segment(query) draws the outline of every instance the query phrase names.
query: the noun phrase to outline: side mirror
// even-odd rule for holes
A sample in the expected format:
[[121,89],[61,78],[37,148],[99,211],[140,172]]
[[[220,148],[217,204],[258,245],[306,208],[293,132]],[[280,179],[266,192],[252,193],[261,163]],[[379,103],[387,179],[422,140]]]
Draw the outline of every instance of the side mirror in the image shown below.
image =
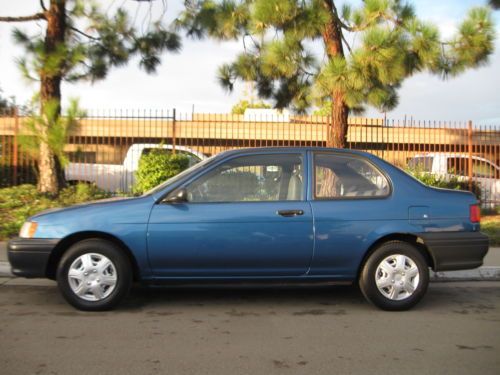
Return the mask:
[[177,204],[184,203],[188,202],[188,196],[187,192],[185,188],[180,188],[182,189],[177,190],[174,194],[167,196],[167,198],[163,200],[163,203],[172,204]]

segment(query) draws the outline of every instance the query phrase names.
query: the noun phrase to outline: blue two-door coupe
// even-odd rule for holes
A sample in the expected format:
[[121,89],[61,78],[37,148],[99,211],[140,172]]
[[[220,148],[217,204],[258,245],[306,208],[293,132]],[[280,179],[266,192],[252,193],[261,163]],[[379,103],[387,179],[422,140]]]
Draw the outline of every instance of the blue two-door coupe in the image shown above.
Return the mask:
[[358,281],[364,295],[377,306],[390,310],[409,309],[425,295],[429,280],[429,268],[440,271],[479,267],[488,249],[488,238],[479,232],[479,207],[472,193],[431,188],[422,184],[401,170],[371,154],[353,151],[319,148],[259,148],[228,151],[203,161],[140,197],[113,199],[44,212],[32,217],[24,224],[19,237],[9,242],[8,253],[13,273],[25,277],[46,277],[57,280],[62,293],[69,303],[82,310],[102,310],[114,307],[127,293],[133,281],[152,282],[255,282],[303,283],[310,282],[341,283]]

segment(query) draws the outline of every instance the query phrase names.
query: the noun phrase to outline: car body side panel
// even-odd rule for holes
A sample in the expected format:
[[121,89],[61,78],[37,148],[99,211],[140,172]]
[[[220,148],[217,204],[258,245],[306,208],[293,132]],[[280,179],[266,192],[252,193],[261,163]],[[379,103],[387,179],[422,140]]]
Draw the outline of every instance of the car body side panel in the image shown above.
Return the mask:
[[314,275],[333,275],[351,278],[355,277],[360,263],[371,244],[380,238],[393,233],[407,233],[416,230],[415,226],[410,225],[407,216],[407,209],[394,207],[394,210],[390,209],[391,201],[387,199],[367,200],[311,201],[315,219],[315,246],[314,257],[309,274]]
[[[39,223],[35,237],[39,239],[63,239],[80,232],[99,232],[116,237],[129,248],[136,260],[143,279],[153,279],[151,265],[154,265],[156,275],[161,278],[233,277],[237,278],[286,277],[312,278],[324,276],[334,279],[353,279],[364,256],[372,244],[384,236],[395,233],[432,233],[479,232],[479,225],[471,223],[469,217],[469,205],[477,202],[471,193],[429,188],[421,184],[387,162],[367,154],[340,150],[320,152],[351,153],[367,158],[387,174],[392,186],[391,196],[385,198],[347,199],[326,201],[313,199],[312,153],[320,150],[308,151],[305,161],[307,201],[270,202],[229,204],[191,204],[167,207],[157,202],[168,192],[205,171],[200,169],[147,196],[75,206],[38,214],[30,219]],[[259,151],[233,151],[216,157],[209,165],[213,165],[235,155],[289,152],[274,149]],[[283,209],[302,209],[305,215],[295,217],[280,217],[275,211]]]
[[[176,277],[190,275],[194,277],[209,276],[295,276],[305,274],[311,261],[313,246],[313,231],[310,204],[302,201],[284,201],[282,202],[246,202],[232,203],[156,204],[152,211],[148,232],[148,241],[149,255],[154,275],[161,277]],[[305,214],[295,217],[284,217],[277,214],[278,210],[302,210]]]
[[115,237],[125,244],[135,258],[142,277],[150,277],[150,269],[147,254],[146,231],[150,212],[155,200],[151,196],[132,199],[121,199],[85,204],[39,214],[30,219],[39,224],[34,238],[63,239],[78,233],[87,232],[101,233]]
[[[313,211],[315,230],[315,243],[314,256],[309,275],[329,275],[350,279],[356,277],[360,264],[366,253],[375,242],[384,237],[394,234],[415,234],[429,232],[458,232],[479,230],[479,225],[470,223],[468,204],[475,204],[475,198],[469,193],[431,188],[418,182],[400,170],[380,159],[367,156],[380,170],[384,171],[392,186],[390,197],[383,198],[316,200],[313,191],[308,192]],[[313,158],[309,157],[309,186],[313,186]],[[414,212],[426,213],[417,221]]]

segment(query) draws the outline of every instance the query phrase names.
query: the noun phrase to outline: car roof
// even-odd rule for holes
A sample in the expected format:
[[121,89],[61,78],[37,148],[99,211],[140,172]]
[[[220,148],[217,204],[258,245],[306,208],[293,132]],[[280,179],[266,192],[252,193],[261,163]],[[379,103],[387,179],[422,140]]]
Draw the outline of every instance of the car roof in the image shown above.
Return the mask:
[[[174,145],[170,144],[152,143],[135,143],[130,146],[130,149],[137,149],[154,148],[171,150],[174,149]],[[192,149],[187,146],[175,145],[175,149],[179,151],[183,151],[188,152],[199,157],[199,158],[203,160],[207,158],[207,156],[206,155],[202,153]]]
[[288,153],[309,151],[324,152],[333,152],[340,153],[353,154],[365,156],[370,157],[375,157],[374,155],[363,151],[354,150],[350,149],[346,149],[323,147],[313,147],[309,146],[301,147],[283,146],[278,147],[262,147],[242,148],[230,150],[222,152],[217,155],[223,156],[243,154],[250,153],[260,153],[269,151],[279,153]]

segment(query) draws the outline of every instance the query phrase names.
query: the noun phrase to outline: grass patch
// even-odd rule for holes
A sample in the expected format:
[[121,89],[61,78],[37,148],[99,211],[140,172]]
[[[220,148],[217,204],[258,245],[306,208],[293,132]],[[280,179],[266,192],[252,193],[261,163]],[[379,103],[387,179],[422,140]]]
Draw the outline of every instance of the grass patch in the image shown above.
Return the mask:
[[482,218],[481,223],[481,232],[482,232],[489,236],[490,240],[490,246],[500,246],[500,215],[495,215],[493,216],[486,216]]
[[17,235],[22,225],[27,218],[41,211],[56,207],[62,207],[71,205],[110,197],[109,193],[100,190],[93,185],[84,184],[80,184],[63,189],[57,197],[51,197],[45,194],[38,193],[35,186],[27,184],[6,188],[0,189],[0,241]]

